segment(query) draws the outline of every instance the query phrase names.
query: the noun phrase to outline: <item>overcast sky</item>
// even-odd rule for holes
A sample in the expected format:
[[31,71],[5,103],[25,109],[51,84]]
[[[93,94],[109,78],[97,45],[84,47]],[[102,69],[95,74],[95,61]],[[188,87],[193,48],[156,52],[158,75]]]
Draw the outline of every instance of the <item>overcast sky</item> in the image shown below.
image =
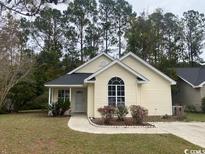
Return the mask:
[[[151,13],[156,9],[158,8],[162,8],[165,12],[171,12],[179,16],[180,17],[184,14],[182,13],[188,10],[196,10],[200,12],[201,13],[205,13],[205,0],[127,0],[133,7],[133,9],[138,15],[142,12],[144,11],[150,14]],[[205,61],[205,49],[203,53],[201,56]]]
[[150,13],[151,13],[157,8],[161,8],[167,12],[168,11],[172,12],[180,16],[182,16],[183,12],[188,10],[193,9],[198,11],[202,13],[202,12],[205,13],[205,0],[126,0],[131,4],[132,4],[134,10],[138,13],[139,13],[143,11],[147,11]]

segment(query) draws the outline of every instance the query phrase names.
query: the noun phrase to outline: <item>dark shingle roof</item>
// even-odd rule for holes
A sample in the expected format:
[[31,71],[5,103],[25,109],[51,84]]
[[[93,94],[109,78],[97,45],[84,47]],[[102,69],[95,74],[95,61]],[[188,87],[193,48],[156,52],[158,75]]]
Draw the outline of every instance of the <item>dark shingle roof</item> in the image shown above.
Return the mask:
[[84,83],[84,79],[85,79],[91,75],[93,74],[91,73],[74,73],[72,74],[67,74],[60,77],[54,80],[48,82],[44,85],[80,85]]
[[177,75],[190,83],[194,86],[198,86],[205,81],[205,68],[203,67],[199,67],[195,68],[178,68],[176,69]]

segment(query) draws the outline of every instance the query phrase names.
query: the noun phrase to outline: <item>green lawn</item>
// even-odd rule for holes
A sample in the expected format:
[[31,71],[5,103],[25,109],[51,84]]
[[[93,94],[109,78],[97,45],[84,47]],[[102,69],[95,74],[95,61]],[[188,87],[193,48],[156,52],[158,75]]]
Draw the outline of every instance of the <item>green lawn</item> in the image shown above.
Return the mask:
[[205,113],[186,113],[186,121],[192,121],[205,122]]
[[98,135],[78,132],[70,130],[67,126],[68,119],[67,117],[59,118],[51,118],[47,117],[46,113],[21,113],[19,114],[10,114],[0,115],[0,153],[37,153],[35,154],[44,153],[110,153],[143,153],[164,154],[168,153],[173,154],[183,153],[184,149],[198,149],[200,148],[184,140],[172,135],[144,135],[140,134],[124,135]]

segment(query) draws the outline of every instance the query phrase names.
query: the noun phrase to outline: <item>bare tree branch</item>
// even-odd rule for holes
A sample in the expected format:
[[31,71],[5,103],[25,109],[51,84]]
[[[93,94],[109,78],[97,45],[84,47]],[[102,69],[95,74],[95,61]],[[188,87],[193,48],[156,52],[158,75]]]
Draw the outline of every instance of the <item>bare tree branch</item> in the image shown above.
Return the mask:
[[5,23],[6,23],[2,28],[0,32],[0,67],[0,107],[4,104],[7,96],[11,88],[15,86],[16,84],[22,80],[30,73],[32,69],[33,63],[32,57],[30,57],[24,52],[23,52],[26,48],[25,49],[25,44],[22,40],[21,37],[22,35],[20,30],[19,32],[19,23],[11,17],[7,19],[6,19]]

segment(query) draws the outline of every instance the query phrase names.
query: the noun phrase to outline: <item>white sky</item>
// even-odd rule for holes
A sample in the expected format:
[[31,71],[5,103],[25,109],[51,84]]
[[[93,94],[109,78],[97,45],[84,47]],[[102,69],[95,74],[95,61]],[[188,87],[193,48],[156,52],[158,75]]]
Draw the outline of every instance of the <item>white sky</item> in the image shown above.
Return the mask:
[[205,8],[204,10],[205,4],[205,0],[126,0],[131,4],[132,4],[134,10],[138,13],[143,11],[149,11],[147,12],[151,13],[157,8],[161,8],[167,12],[168,11],[169,11],[180,16],[182,16],[183,12],[188,10],[193,9],[203,13],[205,13]]
[[[175,14],[180,17],[184,14],[182,13],[189,10],[195,10],[200,12],[201,13],[205,13],[205,0],[126,0],[133,6],[133,10],[139,15],[139,14],[144,11],[150,14],[151,13],[156,9],[158,8],[162,8],[165,12],[171,12]],[[203,53],[201,56],[205,61],[205,49]]]

